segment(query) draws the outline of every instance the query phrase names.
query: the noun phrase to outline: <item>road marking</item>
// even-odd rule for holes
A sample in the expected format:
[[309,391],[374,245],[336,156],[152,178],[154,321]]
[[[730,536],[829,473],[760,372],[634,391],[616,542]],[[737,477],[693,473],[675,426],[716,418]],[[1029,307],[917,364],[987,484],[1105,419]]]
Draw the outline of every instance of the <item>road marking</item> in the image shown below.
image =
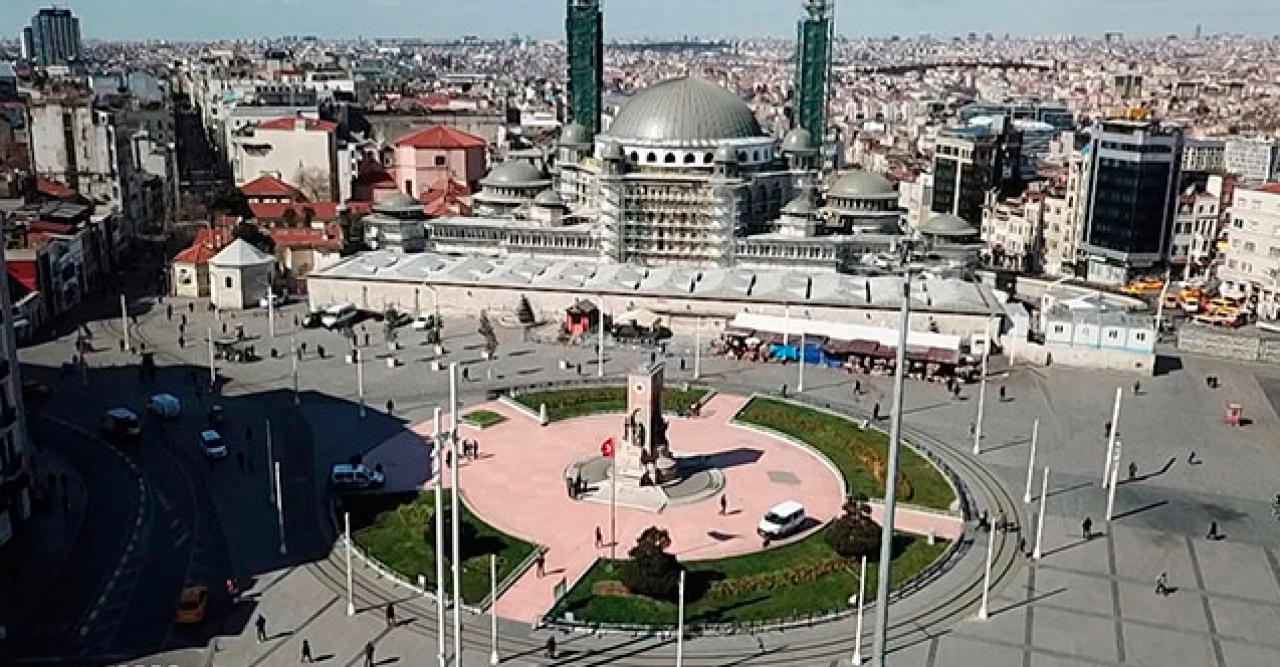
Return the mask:
[[1196,584],[1201,592],[1200,596],[1210,636],[1211,644],[1218,667],[1225,667],[1226,663],[1221,643],[1217,636],[1217,631],[1208,593],[1206,589],[1194,543],[1192,537],[1186,536],[1185,540],[1189,555]]

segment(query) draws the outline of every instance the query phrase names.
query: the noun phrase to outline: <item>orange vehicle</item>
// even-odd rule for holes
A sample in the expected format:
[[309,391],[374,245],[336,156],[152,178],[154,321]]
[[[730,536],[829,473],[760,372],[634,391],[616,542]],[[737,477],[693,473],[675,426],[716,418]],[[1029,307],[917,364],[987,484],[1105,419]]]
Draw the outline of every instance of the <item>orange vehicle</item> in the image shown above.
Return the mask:
[[1163,297],[1162,304],[1163,309],[1174,309],[1182,307],[1178,294],[1168,293]]
[[182,590],[174,620],[180,624],[199,624],[204,620],[208,598],[208,590],[206,586],[200,585],[187,585]]

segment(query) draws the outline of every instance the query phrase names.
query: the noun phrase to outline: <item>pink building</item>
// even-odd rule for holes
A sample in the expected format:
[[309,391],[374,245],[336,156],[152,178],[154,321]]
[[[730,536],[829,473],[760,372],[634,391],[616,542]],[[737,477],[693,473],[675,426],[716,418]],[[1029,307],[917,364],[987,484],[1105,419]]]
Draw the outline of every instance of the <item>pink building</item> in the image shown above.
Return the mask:
[[443,125],[438,125],[409,134],[396,142],[395,164],[391,171],[397,187],[406,194],[418,198],[434,184],[446,179],[465,183],[471,191],[479,190],[479,182],[486,172],[486,143],[483,139]]

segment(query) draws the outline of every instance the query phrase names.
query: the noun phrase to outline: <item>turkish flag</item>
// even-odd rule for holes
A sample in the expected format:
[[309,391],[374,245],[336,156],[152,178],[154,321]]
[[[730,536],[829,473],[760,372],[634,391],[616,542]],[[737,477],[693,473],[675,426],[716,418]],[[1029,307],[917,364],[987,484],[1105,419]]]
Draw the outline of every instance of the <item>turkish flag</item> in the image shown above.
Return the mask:
[[601,444],[600,451],[603,457],[608,458],[613,458],[615,451],[615,441],[613,437],[610,437]]

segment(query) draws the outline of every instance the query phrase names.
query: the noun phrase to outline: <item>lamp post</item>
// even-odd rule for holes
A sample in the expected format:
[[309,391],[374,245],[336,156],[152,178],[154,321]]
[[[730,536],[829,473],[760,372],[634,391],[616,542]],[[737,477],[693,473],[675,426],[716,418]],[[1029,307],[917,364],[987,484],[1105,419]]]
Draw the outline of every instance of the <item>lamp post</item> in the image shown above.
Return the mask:
[[676,655],[676,667],[682,667],[683,663],[683,639],[685,596],[685,586],[686,574],[682,569],[679,574],[678,591],[679,598],[678,613]]
[[276,335],[275,327],[274,296],[273,288],[270,282],[270,278],[268,275],[268,283],[267,298],[268,308],[269,330],[269,334],[272,339],[274,339]]
[[458,438],[457,362],[452,362],[449,367],[450,424],[449,437],[451,456],[451,537],[451,556],[453,599],[453,631],[454,665],[462,665],[462,645],[460,632],[462,603],[460,587],[460,569],[459,526],[460,522],[459,505],[460,488],[459,483],[459,475],[460,459],[457,448]]
[[865,592],[866,560],[866,555],[864,554],[861,559],[858,596],[857,601],[857,609],[855,639],[855,647],[852,659],[853,666],[861,665],[863,661],[861,647],[863,624],[863,616]]
[[355,610],[353,594],[353,577],[351,560],[352,552],[352,548],[350,522],[350,516],[349,512],[344,512],[344,538],[346,549],[345,559],[346,569],[346,583],[347,605],[346,612],[349,617],[355,615]]
[[359,405],[358,412],[360,418],[364,419],[366,415],[365,397],[363,379],[363,361],[361,351],[353,346],[351,354],[356,365],[357,375]]
[[274,465],[275,481],[277,489],[276,500],[276,507],[278,520],[279,538],[279,554],[282,556],[287,555],[287,548],[285,532],[285,526],[283,510],[283,489],[281,485],[280,462],[276,461]]
[[298,365],[298,361],[296,343],[296,336],[290,336],[290,354],[292,362],[292,368],[293,402],[295,406],[300,405]]
[[981,451],[981,443],[987,384],[988,368],[988,362],[991,344],[991,333],[990,318],[986,325],[984,346],[981,367],[980,389],[974,431],[973,455],[979,455]]
[[1123,392],[1122,387],[1117,387],[1114,402],[1110,429],[1108,435],[1108,445],[1104,462],[1102,481],[1102,486],[1106,486],[1113,453],[1116,444],[1122,396]]
[[[877,627],[873,647],[875,664],[879,667],[887,667],[887,655],[889,591],[893,545],[894,514],[896,506],[896,494],[906,369],[906,353],[910,315],[910,269],[904,269],[902,283],[902,302],[900,316],[898,345],[895,354],[896,365],[894,379],[885,493],[876,604]],[[907,249],[904,259],[909,256],[909,248],[904,244]]]
[[1042,483],[1042,488],[1040,496],[1040,504],[1037,522],[1036,537],[1033,553],[1033,559],[1039,561],[1042,556],[1042,540],[1043,536],[1049,475],[1049,467],[1046,465],[1043,470]]
[[797,388],[797,392],[804,392],[804,386],[805,354],[805,346],[806,340],[804,330],[801,334],[799,352],[798,350],[799,373]]
[[211,389],[216,387],[216,371],[213,332],[213,328],[211,325],[208,329],[208,351],[210,382]]
[[605,333],[605,313],[603,307],[603,296],[601,296],[601,305],[598,316],[598,327],[599,331],[598,342],[598,354],[597,377],[604,377],[604,355]]
[[490,554],[490,576],[491,586],[490,605],[491,627],[491,650],[489,662],[490,665],[496,665],[500,662],[497,645],[497,622],[498,618],[496,608],[497,599],[496,588],[496,554]]
[[121,321],[123,334],[123,338],[126,350],[132,350],[130,338],[127,305],[126,297],[124,293],[120,293]]
[[1039,419],[1038,418],[1033,421],[1033,430],[1029,455],[1024,496],[1023,500],[1024,504],[1029,504],[1032,498],[1031,494],[1038,436]]
[[977,615],[980,620],[987,620],[989,616],[989,608],[988,610],[990,581],[994,546],[994,537],[997,530],[989,530],[982,593],[981,604]]
[[436,592],[438,663],[440,667],[446,667],[445,634],[445,599],[443,545],[443,503],[442,498],[444,470],[441,466],[443,449],[442,410],[437,405],[434,409],[433,432],[433,465],[435,473],[434,489],[435,493],[434,504],[436,580]]
[[1106,510],[1106,522],[1110,523],[1113,518],[1113,513],[1120,465],[1122,446],[1122,442],[1117,442],[1116,447],[1111,465],[1110,474],[1108,496]]
[[701,356],[700,352],[701,344],[700,340],[701,321],[701,316],[696,321],[695,336],[694,361],[693,372],[693,378],[695,381],[699,379],[701,374],[700,361]]

